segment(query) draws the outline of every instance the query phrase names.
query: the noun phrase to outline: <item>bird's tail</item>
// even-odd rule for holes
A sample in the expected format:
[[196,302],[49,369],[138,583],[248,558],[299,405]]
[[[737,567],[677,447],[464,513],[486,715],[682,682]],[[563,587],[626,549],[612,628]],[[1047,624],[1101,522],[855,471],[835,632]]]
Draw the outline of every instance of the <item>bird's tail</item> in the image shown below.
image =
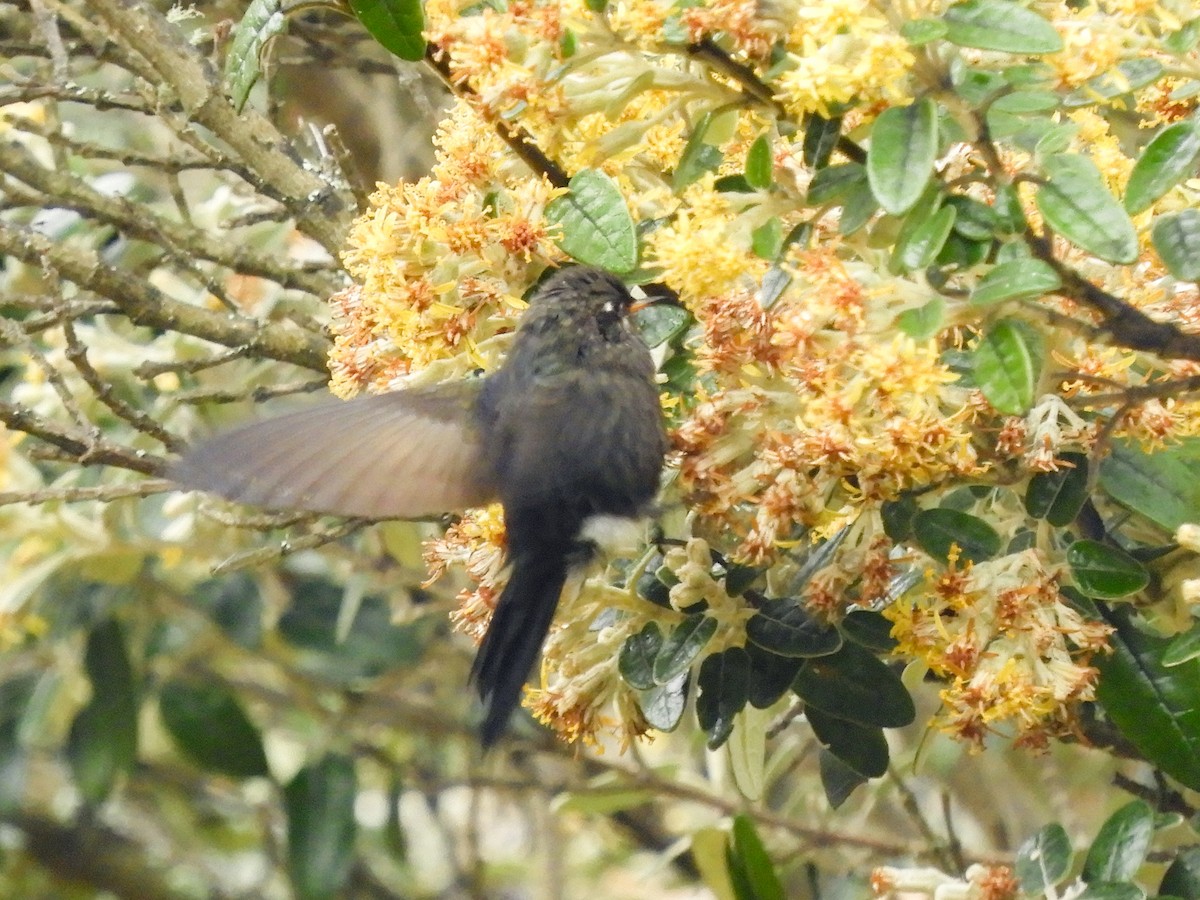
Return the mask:
[[525,553],[514,560],[510,578],[499,599],[490,624],[473,664],[471,676],[484,703],[484,717],[481,726],[481,741],[485,748],[493,745],[503,732],[511,714],[519,703],[522,689],[537,658],[553,618],[567,576],[568,562],[565,554],[546,550],[537,554]]

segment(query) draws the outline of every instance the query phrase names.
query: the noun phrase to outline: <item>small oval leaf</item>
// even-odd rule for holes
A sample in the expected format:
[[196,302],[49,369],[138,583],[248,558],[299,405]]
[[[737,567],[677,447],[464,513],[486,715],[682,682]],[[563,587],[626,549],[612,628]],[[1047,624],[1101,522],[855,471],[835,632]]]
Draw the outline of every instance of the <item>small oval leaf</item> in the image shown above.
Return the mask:
[[1183,121],[1171,125],[1161,131],[1145,148],[1130,174],[1126,189],[1124,204],[1129,214],[1136,214],[1147,208],[1195,169],[1197,158],[1200,154],[1200,132],[1193,121]]
[[160,692],[159,707],[163,723],[181,751],[202,768],[234,777],[253,777],[269,774],[259,731],[248,718],[236,696],[223,685],[215,683],[197,683],[176,679],[166,683]]
[[872,128],[867,164],[868,179],[874,196],[882,208],[893,215],[902,214],[912,207],[921,196],[932,175],[938,144],[936,107],[931,99],[925,98],[905,107],[891,107],[879,115]]
[[1200,621],[1187,631],[1172,638],[1164,651],[1162,658],[1162,664],[1168,667],[1177,666],[1195,659],[1200,658]]
[[766,190],[770,188],[773,182],[773,159],[769,135],[763,134],[754,141],[747,154],[745,169],[745,177],[748,184],[756,190]]
[[902,727],[911,723],[915,717],[915,708],[911,697],[897,674],[869,651],[853,643],[846,643],[837,653],[805,661],[793,685],[793,689],[807,704],[826,713],[861,725],[885,728]]
[[1160,216],[1154,223],[1151,236],[1155,249],[1171,274],[1178,280],[1192,282],[1200,280],[1200,210],[1186,209],[1177,213]]
[[347,0],[350,9],[368,32],[388,51],[399,58],[410,61],[419,61],[424,57],[426,44],[423,34],[425,24],[421,0]]
[[1119,882],[1132,880],[1144,861],[1154,830],[1154,813],[1145,801],[1135,800],[1117,810],[1102,826],[1086,857],[1082,874],[1083,879],[1088,882]]
[[648,724],[659,731],[670,732],[677,728],[682,718],[686,706],[689,678],[689,673],[686,670],[668,683],[638,693],[638,704]]
[[287,820],[288,850],[288,871],[299,900],[331,900],[339,895],[349,876],[353,864],[356,827],[354,806],[357,795],[357,783],[353,759],[331,753],[318,762],[304,768],[283,788],[284,804]]
[[678,675],[687,670],[715,633],[718,626],[717,619],[704,615],[690,615],[665,638],[654,660],[653,673],[655,684],[662,685],[674,680]]
[[947,27],[947,40],[960,46],[1018,54],[1044,54],[1057,53],[1063,49],[1063,41],[1051,23],[1036,13],[1015,2],[1008,0],[969,0],[949,7],[943,17]]
[[750,658],[742,647],[730,647],[725,650],[708,655],[701,664],[697,681],[696,711],[699,725],[708,735],[708,748],[714,749],[722,745],[728,738],[732,731],[736,715],[745,707],[749,694]]
[[236,111],[240,113],[248,98],[251,90],[262,74],[261,54],[264,46],[272,38],[284,32],[287,26],[287,19],[283,13],[281,0],[251,0],[245,12],[233,30],[225,63],[224,78]]
[[867,778],[878,777],[886,773],[889,759],[888,746],[882,728],[860,725],[825,713],[815,707],[811,706],[806,709],[806,717],[820,743],[830,752],[856,772]]
[[748,694],[748,703],[757,709],[766,709],[775,704],[789,689],[802,663],[802,658],[781,656],[762,649],[752,642],[748,642],[744,648],[750,657],[751,673]]
[[1169,640],[1136,628],[1122,609],[1113,607],[1106,617],[1117,630],[1110,638],[1111,654],[1094,657],[1094,663],[1100,671],[1097,697],[1111,721],[1148,761],[1193,790],[1200,790],[1200,660],[1193,660],[1171,667],[1163,666],[1162,659]]
[[1082,249],[1108,262],[1126,264],[1134,262],[1138,255],[1138,244],[1136,232],[1125,210],[1106,187],[1096,166],[1087,157],[1065,154],[1046,158],[1042,165],[1051,181],[1040,186],[1036,195],[1036,203],[1047,223],[1064,237]]
[[1015,873],[1024,892],[1032,896],[1048,893],[1047,889],[1059,883],[1069,871],[1072,859],[1072,848],[1065,830],[1061,825],[1055,823],[1046,826],[1024,842],[1018,850],[1015,865]]
[[641,631],[627,639],[622,646],[618,656],[618,672],[628,685],[639,690],[649,690],[657,685],[653,676],[654,661],[662,645],[663,637],[659,625],[653,621],[646,624]]
[[987,399],[998,412],[1009,415],[1021,415],[1028,411],[1034,401],[1040,376],[1041,355],[1035,343],[1036,335],[1020,323],[1010,319],[1003,319],[993,324],[984,334],[974,349],[972,358],[976,383]]
[[841,644],[841,637],[835,628],[816,619],[798,602],[785,599],[764,604],[746,624],[747,638],[761,648],[784,657],[810,657],[827,655],[836,651]]
[[1036,518],[1043,518],[1055,527],[1063,527],[1073,522],[1088,495],[1088,460],[1086,455],[1081,453],[1063,453],[1057,461],[1057,471],[1039,472],[1032,477],[1026,492],[1025,503],[1027,513]]
[[971,294],[971,303],[978,307],[1016,299],[1036,299],[1061,288],[1061,278],[1050,265],[1039,259],[1028,258],[1019,260],[1010,260],[994,266],[980,281]]
[[637,235],[633,220],[617,185],[604,173],[594,169],[584,169],[571,178],[567,195],[556,198],[546,206],[546,219],[551,224],[561,226],[562,233],[557,245],[566,253],[579,262],[596,266],[618,274],[630,272],[636,267],[638,259]]
[[980,562],[994,557],[1002,547],[1001,537],[986,521],[967,513],[952,509],[937,508],[919,511],[913,518],[913,532],[917,543],[925,552],[942,561],[948,561],[953,547],[958,547],[958,558],[965,561]]
[[1119,599],[1138,592],[1149,583],[1149,573],[1137,560],[1119,548],[1092,540],[1080,540],[1073,543],[1068,549],[1066,557],[1077,587],[1085,596],[1102,599]]

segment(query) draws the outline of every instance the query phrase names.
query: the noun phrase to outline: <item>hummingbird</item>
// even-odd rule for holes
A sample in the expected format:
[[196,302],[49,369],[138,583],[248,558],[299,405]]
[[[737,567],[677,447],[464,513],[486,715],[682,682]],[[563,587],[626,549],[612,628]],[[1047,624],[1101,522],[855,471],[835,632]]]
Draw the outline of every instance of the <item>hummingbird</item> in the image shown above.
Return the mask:
[[473,664],[471,677],[484,706],[479,738],[486,749],[501,737],[540,652],[568,578],[590,560],[612,528],[639,522],[651,513],[667,447],[653,359],[646,344],[630,325],[629,312],[639,307],[618,277],[597,268],[577,266],[557,271],[533,293],[503,364],[486,378],[406,389],[344,401],[333,401],[222,433],[188,450],[167,472],[176,483],[250,505],[373,518],[416,519],[499,502],[504,510],[509,575]]

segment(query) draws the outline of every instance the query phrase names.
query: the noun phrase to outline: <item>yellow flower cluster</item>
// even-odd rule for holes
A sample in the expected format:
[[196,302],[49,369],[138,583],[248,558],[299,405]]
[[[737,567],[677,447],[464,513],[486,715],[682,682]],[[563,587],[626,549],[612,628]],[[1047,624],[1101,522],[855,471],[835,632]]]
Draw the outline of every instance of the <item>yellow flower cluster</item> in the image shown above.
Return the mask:
[[[1200,432],[1197,404],[1163,398],[1128,407],[1106,432],[1115,390],[1200,373],[1195,362],[1157,366],[1142,354],[1105,347],[1087,330],[1094,314],[1066,298],[1041,304],[1080,327],[1044,328],[1046,364],[1032,407],[1022,416],[1002,416],[952,368],[954,354],[970,353],[991,314],[1033,319],[1017,306],[984,310],[965,299],[987,266],[963,266],[936,302],[945,308],[938,340],[913,340],[897,321],[935,297],[922,274],[890,271],[887,228],[839,235],[837,216],[805,206],[810,176],[796,127],[805,114],[840,115],[856,141],[880,110],[946,84],[929,82],[942,61],[901,37],[906,21],[942,15],[949,0],[769,0],[711,0],[687,6],[660,0],[617,0],[601,6],[577,0],[526,0],[470,5],[433,0],[426,5],[429,37],[461,95],[436,138],[438,165],[427,179],[379,189],[353,231],[345,259],[358,284],[335,297],[334,384],[340,393],[382,389],[421,369],[441,378],[496,364],[528,286],[562,256],[544,211],[561,191],[528,170],[496,133],[517,126],[568,175],[596,168],[614,179],[639,229],[641,274],[671,286],[697,321],[684,349],[696,373],[670,382],[676,490],[692,513],[690,543],[667,560],[680,579],[671,597],[702,596],[724,625],[711,650],[744,639],[745,605],[728,595],[701,558],[704,537],[733,558],[785,569],[809,541],[837,537],[836,551],[803,588],[803,599],[819,616],[836,621],[849,606],[891,603],[891,582],[914,561],[884,530],[883,505],[917,491],[928,507],[957,485],[1055,471],[1065,450],[1090,450],[1100,438],[1131,437],[1152,445]],[[1039,538],[1033,546],[972,566],[951,565],[928,574],[923,589],[888,608],[904,653],[919,658],[947,681],[942,722],[949,731],[975,744],[994,729],[1010,730],[1032,746],[1070,726],[1070,704],[1091,697],[1096,674],[1087,660],[1104,646],[1105,633],[1062,601],[1055,550]],[[570,613],[548,639],[542,683],[526,703],[566,738],[589,740],[608,728],[630,741],[647,727],[616,667],[617,650],[648,621],[677,616],[593,578],[563,602]],[[1152,35],[1178,29],[1167,4],[1150,0],[1108,0],[1097,4],[1035,4],[1061,35],[1067,49],[1044,58],[1062,90],[1084,88]],[[1195,206],[1200,185],[1183,183],[1135,220],[1146,252],[1134,267],[1114,267],[1057,238],[1054,253],[1084,277],[1156,318],[1200,329],[1200,290],[1174,284],[1148,246],[1151,216]],[[481,634],[502,579],[503,529],[498,510],[471,512],[428,550],[434,573],[464,565],[477,587],[464,593],[457,621],[468,633]],[[1071,150],[1088,156],[1118,196],[1133,168],[1123,134],[1103,108],[1071,108],[1054,115],[1076,129]],[[939,177],[984,204],[994,199],[979,174],[978,149],[963,141],[938,162]],[[1195,108],[1165,79],[1134,97],[1146,125],[1178,121]],[[1002,483],[1009,505],[981,499],[972,510],[1013,535],[1029,517]],[[1038,170],[1031,148],[1003,143],[996,149],[1009,177]],[[747,173],[747,153],[768,139],[770,187]],[[1021,178],[1026,219],[1041,230],[1034,179]],[[782,240],[798,226],[811,226],[814,248]],[[988,52],[960,49],[967,64],[987,64]],[[974,120],[950,103],[946,109],[969,132]],[[729,55],[723,67],[704,54],[715,47]],[[590,630],[603,611],[617,609],[598,632]],[[746,72],[767,90],[748,90]]]
[[950,679],[941,696],[944,706],[939,718],[947,731],[980,747],[986,736],[1011,725],[1021,743],[1041,748],[1049,736],[1071,728],[1070,707],[1078,701],[1093,700],[1097,671],[1086,662],[1093,653],[1107,650],[1108,625],[1087,620],[1062,598],[1058,574],[1047,569],[1037,550],[1031,549],[974,565],[951,565],[941,572],[927,574],[925,588],[914,602],[894,604],[884,612],[894,623],[893,634],[899,641],[897,652],[924,660],[931,670]]
[[711,376],[701,381],[710,385],[675,432],[681,486],[693,508],[717,529],[726,529],[740,540],[738,556],[757,562],[773,559],[779,547],[795,541],[806,528],[829,534],[908,489],[982,471],[972,443],[966,392],[951,386],[958,379],[939,359],[935,347],[898,335],[887,339],[864,329],[869,292],[845,270],[832,250],[815,250],[800,256],[793,286],[766,311],[747,295],[712,300],[697,312],[705,333],[696,354]]
[[885,7],[863,0],[836,0],[831,2],[801,4],[787,43],[789,68],[780,75],[778,95],[789,112],[796,115],[815,112],[828,118],[850,104],[905,103],[910,97],[909,72],[916,60],[907,43],[888,21]]
[[493,355],[480,345],[510,326],[523,305],[520,298],[550,261],[561,259],[544,216],[546,204],[562,192],[543,179],[531,177],[468,106],[460,103],[444,122],[436,138],[439,157],[431,175],[413,183],[379,187],[371,199],[371,208],[355,222],[343,260],[359,284],[335,297],[334,346],[331,356],[332,388],[345,396],[363,389],[386,389],[395,379],[439,361],[456,360],[458,372],[493,364]]

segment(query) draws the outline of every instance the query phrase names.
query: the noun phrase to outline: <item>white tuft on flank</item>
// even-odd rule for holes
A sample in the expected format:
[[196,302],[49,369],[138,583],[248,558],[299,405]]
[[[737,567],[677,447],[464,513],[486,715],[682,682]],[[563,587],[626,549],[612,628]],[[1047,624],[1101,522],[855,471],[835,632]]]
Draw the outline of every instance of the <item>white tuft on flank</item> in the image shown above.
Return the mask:
[[635,550],[645,538],[645,527],[644,520],[612,515],[594,515],[585,520],[580,536],[582,540],[594,543],[608,554],[614,554],[623,550]]

